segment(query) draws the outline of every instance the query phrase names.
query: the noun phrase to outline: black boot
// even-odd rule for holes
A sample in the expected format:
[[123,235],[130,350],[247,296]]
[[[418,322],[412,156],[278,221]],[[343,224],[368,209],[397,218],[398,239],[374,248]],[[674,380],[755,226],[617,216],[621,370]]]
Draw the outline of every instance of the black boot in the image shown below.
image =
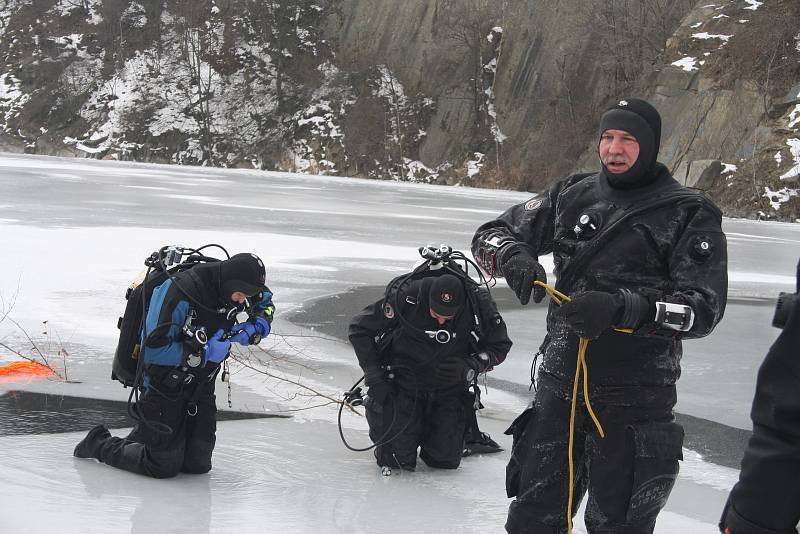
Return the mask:
[[100,449],[104,441],[112,436],[104,425],[97,425],[89,431],[86,437],[80,442],[76,446],[73,453],[75,457],[82,458],[90,458],[99,459],[99,455]]
[[462,455],[464,457],[476,454],[483,454],[496,453],[505,450],[497,444],[486,432],[480,432],[476,437],[469,432],[465,439],[464,449]]

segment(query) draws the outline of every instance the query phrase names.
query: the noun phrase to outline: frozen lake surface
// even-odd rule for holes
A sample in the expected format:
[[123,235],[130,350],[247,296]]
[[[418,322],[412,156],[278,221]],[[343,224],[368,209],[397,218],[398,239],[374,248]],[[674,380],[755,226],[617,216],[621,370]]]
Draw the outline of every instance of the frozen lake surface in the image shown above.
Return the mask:
[[[128,392],[109,379],[118,316],[123,312],[125,289],[143,269],[142,260],[161,245],[221,243],[232,253],[252,250],[265,259],[278,311],[274,333],[261,350],[239,356],[269,362],[268,375],[235,364],[231,397],[232,410],[293,416],[220,422],[212,473],[163,481],[151,480],[70,456],[82,433],[68,425],[49,433],[0,434],[0,532],[273,532],[283,529],[298,533],[359,532],[501,532],[507,508],[503,481],[508,452],[466,459],[459,470],[444,473],[422,467],[415,473],[381,478],[369,453],[350,453],[339,442],[333,405],[308,409],[326,400],[304,394],[273,375],[298,380],[325,395],[337,397],[361,375],[350,347],[322,330],[299,326],[287,320],[310,310],[330,309],[332,325],[358,310],[335,302],[352,287],[366,295],[415,263],[418,245],[443,242],[466,251],[475,228],[529,194],[275,173],[135,164],[0,154],[0,247],[3,251],[0,303],[18,325],[0,321],[1,343],[21,349],[29,347],[22,330],[51,353],[65,348],[69,382],[54,380],[0,383],[0,393],[15,390],[124,401]],[[756,369],[778,331],[769,326],[776,293],[793,290],[800,225],[725,219],[729,250],[730,299],[725,318],[711,337],[685,343],[678,411],[691,417],[698,436],[723,431],[729,427],[747,429]],[[501,432],[528,401],[529,364],[544,332],[544,307],[521,308],[501,283],[497,293],[515,345],[506,363],[494,371],[480,425],[507,448],[511,444]],[[688,448],[678,483],[656,532],[713,532],[728,489],[736,480],[737,470],[706,461]],[[350,415],[345,418],[346,434],[358,444],[368,444],[364,420]],[[217,384],[218,406],[227,408],[227,389]],[[17,358],[7,351],[1,351],[0,362]]]

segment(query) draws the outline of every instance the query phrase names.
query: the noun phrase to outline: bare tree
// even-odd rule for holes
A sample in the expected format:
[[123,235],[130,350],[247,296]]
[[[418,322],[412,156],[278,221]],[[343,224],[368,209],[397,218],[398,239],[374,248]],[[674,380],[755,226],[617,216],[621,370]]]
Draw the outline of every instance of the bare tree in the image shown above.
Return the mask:
[[211,89],[214,72],[210,65],[205,60],[208,54],[207,37],[199,28],[186,28],[183,38],[184,55],[189,74],[191,97],[191,106],[194,111],[193,115],[198,122],[200,130],[202,153],[203,161],[213,164],[211,102],[212,93]]
[[609,94],[617,94],[635,82],[643,72],[656,63],[665,49],[667,40],[678,26],[683,16],[695,4],[695,0],[599,0],[592,3],[592,12],[590,18],[597,29],[595,34],[599,43],[601,63],[612,85],[609,89]]

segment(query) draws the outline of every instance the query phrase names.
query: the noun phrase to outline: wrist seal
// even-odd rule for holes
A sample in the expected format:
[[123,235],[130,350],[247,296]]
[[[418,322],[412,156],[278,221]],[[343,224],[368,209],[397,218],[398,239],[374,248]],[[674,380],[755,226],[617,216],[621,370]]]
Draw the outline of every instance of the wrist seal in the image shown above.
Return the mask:
[[639,327],[643,324],[652,320],[653,316],[652,308],[647,298],[639,294],[624,288],[619,290],[619,294],[622,296],[624,304],[621,319],[615,326],[619,328],[631,328],[635,329]]

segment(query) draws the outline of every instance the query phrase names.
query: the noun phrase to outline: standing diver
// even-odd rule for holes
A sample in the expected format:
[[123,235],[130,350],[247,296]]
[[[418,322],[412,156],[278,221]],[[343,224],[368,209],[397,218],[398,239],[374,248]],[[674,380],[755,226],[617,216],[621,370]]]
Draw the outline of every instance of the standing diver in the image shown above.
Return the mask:
[[598,139],[601,172],[572,175],[557,182],[542,195],[515,206],[478,228],[472,243],[473,254],[487,273],[504,277],[523,305],[544,298],[546,275],[537,258],[552,252],[560,305],[551,302],[534,400],[509,429],[514,441],[506,479],[507,495],[513,498],[505,527],[512,534],[563,533],[584,494],[588,492],[585,520],[589,533],[649,534],[674,485],[682,455],[683,430],[673,416],[683,340],[708,336],[724,314],[727,291],[727,256],[720,211],[706,197],[679,184],[658,160],[662,121],[656,108],[641,99],[624,99],[612,106],[601,118]]

